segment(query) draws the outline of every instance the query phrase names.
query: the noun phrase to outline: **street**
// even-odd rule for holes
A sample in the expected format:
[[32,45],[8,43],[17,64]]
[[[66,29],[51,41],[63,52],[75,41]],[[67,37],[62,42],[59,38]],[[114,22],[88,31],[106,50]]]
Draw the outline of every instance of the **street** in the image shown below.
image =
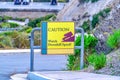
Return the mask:
[[[4,53],[0,52],[0,80],[9,80],[11,75],[18,73],[25,73],[29,71],[30,57],[29,53]],[[35,70],[44,71],[55,70],[59,71],[57,70],[65,70],[66,68],[67,56],[61,55],[40,55],[40,53],[36,53],[35,56],[35,64],[34,66]]]
[[37,10],[41,9],[40,10],[44,9],[42,10],[60,10],[64,7],[65,3],[60,3],[56,6],[52,5],[51,6],[49,2],[42,2],[38,3],[38,2],[31,3],[28,5],[14,5],[14,2],[0,2],[0,6],[1,4],[0,9],[11,9],[15,10],[13,9],[26,10],[37,9]]

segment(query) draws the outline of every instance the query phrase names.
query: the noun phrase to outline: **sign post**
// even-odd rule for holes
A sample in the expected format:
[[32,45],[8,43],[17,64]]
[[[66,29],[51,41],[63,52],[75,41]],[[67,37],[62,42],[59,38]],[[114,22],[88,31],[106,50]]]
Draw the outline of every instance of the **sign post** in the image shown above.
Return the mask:
[[[74,22],[50,22],[46,23],[48,22],[43,22],[42,25],[42,30],[41,28],[37,28],[33,29],[30,36],[29,35],[30,43],[30,71],[34,71],[34,49],[41,49],[41,53],[45,55],[48,54],[62,54],[66,55],[70,54],[74,54],[74,49],[80,49],[81,53],[80,51],[80,69],[83,69],[84,65],[84,30],[81,28],[76,27],[74,30]],[[41,31],[42,33],[42,42],[41,46],[35,46],[34,43],[34,32],[36,31]],[[79,46],[75,46],[74,44],[75,38],[74,40],[75,36],[75,30],[78,30],[81,34],[81,45]]]

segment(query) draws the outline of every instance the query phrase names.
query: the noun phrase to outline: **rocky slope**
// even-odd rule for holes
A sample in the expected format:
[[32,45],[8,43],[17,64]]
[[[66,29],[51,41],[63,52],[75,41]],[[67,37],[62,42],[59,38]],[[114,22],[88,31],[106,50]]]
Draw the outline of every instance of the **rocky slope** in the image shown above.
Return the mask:
[[113,51],[109,54],[107,56],[107,65],[103,68],[99,70],[95,71],[93,71],[93,72],[101,74],[113,75],[120,76],[120,49]]
[[79,3],[79,1],[77,0],[72,0],[67,4],[66,4],[64,8],[62,8],[64,9],[60,11],[57,16],[57,21],[74,21],[79,25],[81,25],[84,21],[89,19],[90,17],[91,16],[92,16],[102,10],[108,7],[114,7],[112,6],[116,4],[118,0],[99,0],[98,2],[92,3],[88,2],[90,3]]
[[72,21],[76,22],[76,26],[80,26],[82,25],[84,21],[90,20],[90,19],[93,15],[98,13],[102,10],[107,8],[111,8],[111,10],[110,15],[106,15],[108,16],[104,19],[101,19],[99,23],[99,25],[95,26],[97,27],[93,29],[92,33],[98,38],[99,42],[97,46],[96,47],[97,52],[100,53],[102,52],[107,53],[111,50],[110,49],[105,43],[105,42],[107,38],[113,31],[114,30],[120,28],[120,0],[99,0],[98,2],[92,3],[91,2],[87,3],[79,3],[79,1],[77,0],[72,0],[66,5],[65,5],[64,9],[59,12],[57,16],[57,21]]
[[103,41],[107,41],[106,40],[108,36],[109,35],[114,31],[112,30],[119,29],[120,27],[120,6],[119,8],[120,4],[120,0],[117,4],[116,3],[112,9],[111,13],[105,20],[101,21],[99,26],[96,28],[95,27],[94,34],[98,39],[102,39]]

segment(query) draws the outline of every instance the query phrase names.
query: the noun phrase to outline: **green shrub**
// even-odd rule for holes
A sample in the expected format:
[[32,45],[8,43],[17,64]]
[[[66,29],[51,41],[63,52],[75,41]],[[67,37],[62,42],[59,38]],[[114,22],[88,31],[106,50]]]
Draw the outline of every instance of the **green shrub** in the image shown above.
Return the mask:
[[79,0],[80,3],[88,2],[91,1],[93,3],[98,1],[100,0]]
[[108,15],[111,10],[111,8],[107,8],[101,11],[97,14],[93,15],[92,26],[92,28],[95,28],[97,24],[99,24],[100,19],[98,18],[102,17],[103,19]]
[[0,33],[0,36],[12,36],[10,35],[15,34],[11,31],[8,31]]
[[103,54],[98,54],[94,53],[94,54],[89,55],[87,58],[89,65],[95,66],[93,67],[98,70],[99,69],[100,69],[106,65],[106,56],[102,53]]
[[30,33],[32,30],[31,26],[30,29],[29,27],[26,31],[26,33]]
[[27,28],[28,29],[33,27],[27,26],[21,26],[24,27],[20,30],[18,31],[21,32],[26,32]]
[[14,23],[12,23],[2,22],[0,25],[1,28],[14,28],[20,26],[18,24]]
[[19,21],[23,21],[24,23],[25,19],[26,18],[19,18],[17,17],[12,19]]
[[5,49],[10,48],[29,48],[29,43],[28,34],[24,32],[12,31],[13,32],[8,32],[0,33],[0,36],[2,36],[0,39],[0,44],[1,48],[7,48]]
[[13,48],[12,39],[10,37],[6,36],[7,37],[3,36],[0,36],[0,48]]
[[34,40],[34,44],[38,46],[38,45],[42,44],[40,43],[41,41],[41,36],[40,38],[41,34],[40,31],[37,31],[33,34],[35,35],[34,38],[35,42]]
[[13,31],[15,32],[12,33],[15,33],[11,35],[11,36],[13,43],[14,48],[29,48],[29,43],[28,34],[24,32]]
[[107,42],[107,43],[111,48],[115,49],[120,47],[120,29],[119,30],[115,30],[113,33],[113,35],[112,33],[109,37],[108,35]]
[[107,8],[105,9],[94,15],[93,14],[93,18],[91,22],[88,20],[89,21],[84,21],[84,22],[81,27],[83,28],[85,32],[90,32],[90,24],[93,30],[99,23],[101,17],[103,20],[109,13],[111,10],[111,8]]
[[103,18],[107,16],[111,10],[111,8],[107,8],[103,10],[98,13],[98,15],[102,17]]
[[3,21],[10,20],[13,18],[9,16],[3,16]]
[[55,15],[51,14],[49,15],[48,15],[44,17],[38,18],[29,22],[28,25],[29,26],[33,27],[31,28],[38,27],[38,26],[36,25],[42,21],[46,21],[53,17]]
[[92,3],[99,1],[100,0],[91,0]]
[[[94,36],[87,34],[89,35],[85,35],[84,40],[84,45],[85,53],[84,51],[85,57],[84,56],[85,61],[86,65],[88,63],[87,60],[86,60],[89,55],[95,52],[95,49],[94,49],[97,42],[97,40]],[[80,65],[80,50],[75,50],[75,54],[73,55],[69,55],[67,61],[68,61],[67,65],[67,69],[70,70],[79,70],[80,68],[79,69]],[[76,38],[75,45],[76,46],[82,45],[81,44],[81,36],[79,36]]]
[[10,28],[10,24],[5,22],[2,22],[0,25],[1,28]]
[[[50,2],[52,0],[34,0],[34,2]],[[58,0],[58,2],[67,2],[69,0]]]
[[15,28],[19,26],[17,23],[8,23],[10,24],[10,28]]
[[0,22],[2,22],[3,18],[4,17],[0,16]]
[[41,23],[37,23],[36,25],[37,27],[41,27]]
[[95,28],[98,23],[99,25],[99,14],[95,14],[93,17],[92,23],[92,27]]
[[90,22],[89,21],[85,21],[82,25],[82,27],[86,33],[87,32],[90,31],[90,23],[89,25]]
[[107,15],[111,10],[111,8],[107,8],[103,10]]

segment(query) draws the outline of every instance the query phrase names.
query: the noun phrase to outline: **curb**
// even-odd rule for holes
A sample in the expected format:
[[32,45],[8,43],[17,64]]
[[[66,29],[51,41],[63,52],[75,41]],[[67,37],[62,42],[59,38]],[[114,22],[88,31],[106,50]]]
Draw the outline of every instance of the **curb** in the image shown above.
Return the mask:
[[[0,50],[0,53],[30,53],[30,49],[12,49],[10,50]],[[34,52],[36,53],[40,53],[41,51],[41,49],[35,49]]]

